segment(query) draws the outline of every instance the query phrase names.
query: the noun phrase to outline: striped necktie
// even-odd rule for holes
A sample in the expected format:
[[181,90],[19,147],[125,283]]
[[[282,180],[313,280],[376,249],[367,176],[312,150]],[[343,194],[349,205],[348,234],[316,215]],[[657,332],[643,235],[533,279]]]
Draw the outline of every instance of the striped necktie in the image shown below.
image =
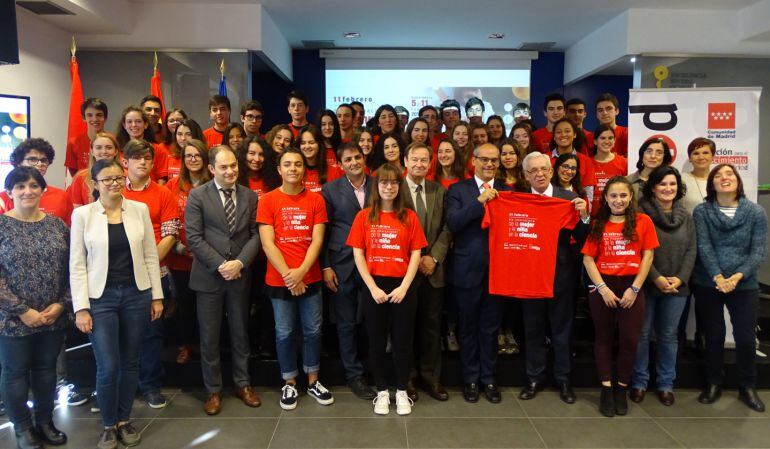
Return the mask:
[[235,227],[235,205],[232,196],[234,189],[226,189],[222,188],[224,189],[219,189],[225,194],[225,212],[229,230],[230,234],[232,235],[234,231]]

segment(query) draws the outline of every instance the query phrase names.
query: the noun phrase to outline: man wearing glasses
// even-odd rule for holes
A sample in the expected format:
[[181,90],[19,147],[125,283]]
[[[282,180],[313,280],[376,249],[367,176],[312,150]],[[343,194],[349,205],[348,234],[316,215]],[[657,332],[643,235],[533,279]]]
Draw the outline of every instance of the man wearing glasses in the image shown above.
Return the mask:
[[240,118],[243,126],[247,134],[247,137],[258,136],[263,137],[260,130],[263,120],[263,116],[264,114],[262,105],[257,101],[253,100],[249,100],[241,106]]
[[473,155],[474,177],[454,184],[449,189],[446,206],[446,222],[454,241],[454,258],[448,278],[453,285],[459,310],[459,320],[460,354],[464,387],[463,396],[466,401],[473,403],[478,402],[480,385],[487,400],[493,403],[500,403],[501,397],[494,374],[497,357],[497,335],[501,322],[503,303],[488,293],[489,252],[488,243],[488,230],[482,230],[481,225],[485,210],[484,205],[495,198],[500,190],[507,190],[503,183],[494,179],[500,164],[500,151],[495,145],[488,143],[475,148]]

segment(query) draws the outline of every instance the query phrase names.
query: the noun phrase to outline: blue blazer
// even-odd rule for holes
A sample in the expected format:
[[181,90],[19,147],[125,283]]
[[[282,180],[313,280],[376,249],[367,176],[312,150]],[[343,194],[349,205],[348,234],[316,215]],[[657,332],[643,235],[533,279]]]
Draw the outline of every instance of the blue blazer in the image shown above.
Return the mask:
[[[453,257],[448,278],[449,282],[455,286],[467,288],[480,287],[487,279],[487,271],[489,262],[488,239],[488,231],[480,227],[485,211],[483,206],[477,199],[480,193],[475,177],[454,183],[450,188],[447,196],[446,207],[446,223],[453,237]],[[498,190],[511,190],[503,183],[496,179],[492,187]]]

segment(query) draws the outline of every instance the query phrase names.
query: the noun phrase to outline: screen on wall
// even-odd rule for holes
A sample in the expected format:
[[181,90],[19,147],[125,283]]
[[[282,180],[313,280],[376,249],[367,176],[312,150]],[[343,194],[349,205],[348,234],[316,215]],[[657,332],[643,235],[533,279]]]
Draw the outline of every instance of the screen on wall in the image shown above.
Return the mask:
[[30,98],[26,97],[0,94],[0,186],[4,185],[5,178],[12,168],[10,161],[10,156],[14,148],[29,136],[30,122]]
[[421,107],[428,105],[439,106],[445,99],[456,99],[461,105],[461,116],[465,119],[465,102],[473,96],[482,99],[485,105],[484,120],[491,115],[501,115],[509,130],[514,122],[513,111],[518,103],[529,103],[530,69],[512,70],[439,70],[432,69],[414,70],[360,70],[356,69],[336,70],[326,70],[326,108],[334,109],[338,104],[359,101],[364,104],[367,120],[373,116],[377,108],[383,104],[405,107],[409,112],[410,119],[416,117]]

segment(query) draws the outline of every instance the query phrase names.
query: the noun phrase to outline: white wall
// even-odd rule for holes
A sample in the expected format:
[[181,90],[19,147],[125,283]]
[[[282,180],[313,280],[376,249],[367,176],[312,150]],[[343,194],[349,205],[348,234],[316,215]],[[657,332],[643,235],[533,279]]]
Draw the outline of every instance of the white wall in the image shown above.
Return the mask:
[[16,6],[20,53],[20,64],[16,65],[0,66],[0,93],[29,96],[31,103],[30,120],[31,136],[44,138],[50,141],[56,151],[56,157],[46,176],[48,183],[63,188],[65,171],[63,166],[66,141],[70,89],[69,66],[70,34],[39,19],[33,14]]

